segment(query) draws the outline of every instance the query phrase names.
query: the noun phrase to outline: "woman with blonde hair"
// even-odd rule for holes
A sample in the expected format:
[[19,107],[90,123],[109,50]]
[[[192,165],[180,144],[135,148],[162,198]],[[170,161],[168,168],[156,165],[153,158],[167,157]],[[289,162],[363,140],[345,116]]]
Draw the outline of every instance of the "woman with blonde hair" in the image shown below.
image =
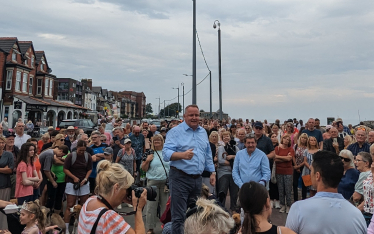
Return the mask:
[[[112,163],[107,160],[101,160],[97,166],[96,186],[95,191],[98,196],[92,196],[85,202],[80,212],[78,227],[78,233],[116,233],[120,234],[125,233],[132,234],[145,233],[144,223],[142,216],[142,210],[146,203],[147,193],[145,188],[139,199],[136,197],[134,191],[129,192],[128,188],[133,184],[134,179],[119,163]],[[114,211],[113,207],[117,207],[123,201],[134,206],[135,220],[135,230],[131,228],[121,215]],[[94,223],[98,220],[96,230],[93,230]],[[127,199],[131,196],[132,200]]]
[[[294,176],[293,177],[293,187],[294,201],[298,201],[298,182],[302,172],[305,164],[304,161],[304,152],[307,148],[308,135],[306,133],[302,133],[294,147],[295,152],[295,156],[293,159]],[[302,199],[306,199],[307,190],[306,186],[302,183]]]
[[[309,136],[308,139],[307,144],[307,148],[304,152],[304,167],[302,172],[302,176],[309,175],[310,175],[311,171],[310,169],[313,158],[313,155],[320,150],[316,139],[314,136]],[[312,197],[317,193],[316,188],[315,188],[312,186],[307,187],[310,189],[310,197]]]
[[354,138],[350,135],[346,135],[344,138],[344,149],[347,149],[348,146],[354,143],[355,143],[355,142]]
[[53,142],[51,149],[52,148],[54,148],[65,144],[65,138],[63,134],[57,134],[55,138],[54,144]]
[[338,189],[338,193],[341,193],[345,199],[349,200],[353,194],[355,190],[355,185],[357,182],[360,174],[358,170],[356,170],[354,162],[354,157],[351,151],[347,150],[342,150],[339,154],[340,157],[343,162],[344,169],[344,173],[339,184]]
[[207,233],[212,234],[220,234],[229,233],[232,228],[233,228],[235,223],[232,217],[219,206],[215,204],[214,200],[210,200],[199,198],[196,202],[196,206],[188,211],[187,210],[186,219],[184,225],[184,234],[205,234]]
[[164,140],[162,135],[157,134],[152,137],[152,144],[151,148],[153,151],[153,153],[148,155],[146,160],[142,160],[141,169],[146,172],[147,186],[157,186],[157,195],[155,201],[149,201],[146,210],[146,226],[148,230],[147,233],[153,234],[157,223],[158,222],[157,211],[158,204],[160,204],[160,213],[162,214],[166,207],[166,203],[169,197],[168,178],[170,167],[169,162],[164,162],[162,155],[163,155],[162,151],[164,144]]

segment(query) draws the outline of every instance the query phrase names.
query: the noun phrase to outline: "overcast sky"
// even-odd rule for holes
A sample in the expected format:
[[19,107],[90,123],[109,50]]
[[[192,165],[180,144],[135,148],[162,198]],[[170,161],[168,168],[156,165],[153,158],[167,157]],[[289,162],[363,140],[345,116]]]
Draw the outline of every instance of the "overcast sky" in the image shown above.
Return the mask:
[[[277,118],[282,120],[294,117],[305,120],[309,117],[319,117],[324,125],[327,117],[342,117],[345,124],[358,122],[360,113],[361,120],[374,120],[372,107],[374,82],[374,0],[353,1],[321,0],[306,1],[284,0],[263,0],[259,1],[235,0],[229,1],[197,0],[197,29],[208,65],[212,72],[213,94],[213,111],[218,110],[218,53],[217,30],[212,27],[214,20],[218,19],[221,23],[222,37],[222,64],[223,110],[233,118],[239,117],[259,120],[268,119],[271,123]],[[158,113],[158,96],[162,101],[177,97],[177,90],[172,90],[184,81],[186,93],[192,86],[192,79],[181,74],[192,74],[192,0],[186,0],[72,0],[45,1],[13,0],[1,2],[0,36],[14,36],[21,40],[32,40],[36,50],[44,50],[49,64],[57,77],[93,78],[93,85],[116,91],[129,90],[144,92],[154,111]],[[209,112],[209,78],[197,87],[197,105]],[[209,73],[198,46],[197,51],[197,82],[201,80]],[[185,105],[191,104],[191,92],[185,96]]]

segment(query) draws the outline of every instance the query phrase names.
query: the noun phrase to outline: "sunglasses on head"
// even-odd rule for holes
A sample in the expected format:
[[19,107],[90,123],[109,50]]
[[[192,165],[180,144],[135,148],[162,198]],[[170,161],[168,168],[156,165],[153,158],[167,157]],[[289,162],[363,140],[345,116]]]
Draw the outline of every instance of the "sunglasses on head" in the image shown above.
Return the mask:
[[344,162],[349,162],[352,161],[348,158],[345,158],[341,156],[340,155],[341,160],[344,160]]
[[356,129],[359,130],[366,131],[366,129],[361,127]]

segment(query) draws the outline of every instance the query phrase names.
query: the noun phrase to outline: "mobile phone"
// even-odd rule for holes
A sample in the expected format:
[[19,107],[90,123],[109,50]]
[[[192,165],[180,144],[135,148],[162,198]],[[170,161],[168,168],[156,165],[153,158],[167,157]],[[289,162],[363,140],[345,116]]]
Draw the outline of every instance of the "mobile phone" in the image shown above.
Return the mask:
[[333,142],[336,143],[337,143],[337,138],[333,138]]
[[61,233],[62,229],[58,227],[55,227],[52,232],[53,234],[57,234]]
[[116,136],[114,136],[113,139],[114,142],[118,140],[118,137]]

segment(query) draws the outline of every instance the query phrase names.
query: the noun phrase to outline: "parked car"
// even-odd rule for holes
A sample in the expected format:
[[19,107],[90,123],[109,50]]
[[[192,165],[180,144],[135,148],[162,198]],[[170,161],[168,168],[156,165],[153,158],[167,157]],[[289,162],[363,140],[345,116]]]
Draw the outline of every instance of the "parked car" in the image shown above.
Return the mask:
[[89,136],[90,136],[93,131],[97,130],[97,128],[93,122],[92,123],[91,119],[73,119],[69,120],[62,120],[58,125],[55,130],[66,129],[70,126],[72,126],[76,129],[83,129],[85,133]]

